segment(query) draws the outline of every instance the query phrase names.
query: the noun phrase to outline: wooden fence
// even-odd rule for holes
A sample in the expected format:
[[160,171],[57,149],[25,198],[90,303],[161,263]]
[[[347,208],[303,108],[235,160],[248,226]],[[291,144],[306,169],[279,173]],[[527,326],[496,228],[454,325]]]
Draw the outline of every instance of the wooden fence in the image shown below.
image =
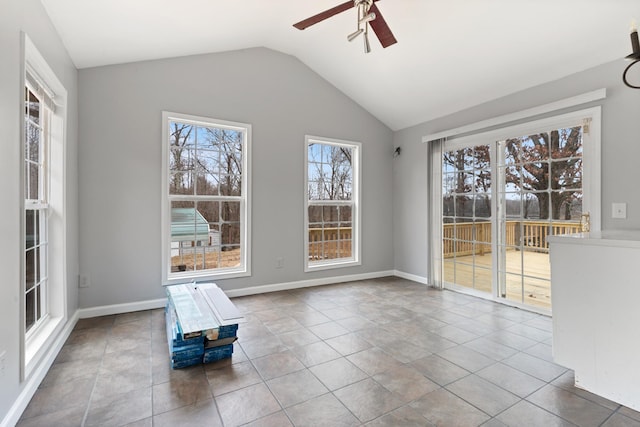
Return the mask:
[[[462,256],[476,254],[483,255],[491,251],[491,222],[468,222],[470,223],[443,224],[443,254],[445,258],[455,256]],[[521,244],[528,249],[540,252],[548,252],[548,244],[546,240],[548,235],[557,235],[577,233],[581,231],[581,224],[577,222],[561,222],[551,223],[543,221],[507,221],[505,232],[506,245],[518,248]]]
[[352,253],[352,228],[335,228],[311,228],[308,230],[309,236],[309,260],[322,260],[351,257]]

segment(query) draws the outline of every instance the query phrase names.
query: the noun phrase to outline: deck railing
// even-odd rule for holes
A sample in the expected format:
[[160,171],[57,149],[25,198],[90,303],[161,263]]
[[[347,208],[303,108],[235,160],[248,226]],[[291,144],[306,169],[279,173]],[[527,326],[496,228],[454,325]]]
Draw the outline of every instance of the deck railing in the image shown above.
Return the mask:
[[[577,233],[581,231],[581,222],[559,222],[551,223],[544,221],[507,221],[505,229],[506,245],[516,249],[521,244],[529,250],[539,252],[548,252],[547,236]],[[462,256],[476,254],[483,255],[491,252],[491,221],[482,221],[484,222],[448,224],[443,224],[443,257]],[[317,229],[313,228],[308,229],[309,237],[309,260],[315,260],[332,259],[351,256],[352,228],[336,228]]]
[[[505,234],[506,245],[514,248],[518,248],[521,244],[529,250],[548,253],[548,244],[546,240],[548,235],[557,235],[577,233],[581,230],[581,222],[559,222],[551,223],[544,221],[506,221]],[[477,254],[483,255],[491,251],[491,221],[475,222],[451,224],[443,224],[443,257],[447,257]]]
[[352,251],[352,229],[348,227],[333,228],[308,228],[309,238],[309,260],[322,260],[351,257]]

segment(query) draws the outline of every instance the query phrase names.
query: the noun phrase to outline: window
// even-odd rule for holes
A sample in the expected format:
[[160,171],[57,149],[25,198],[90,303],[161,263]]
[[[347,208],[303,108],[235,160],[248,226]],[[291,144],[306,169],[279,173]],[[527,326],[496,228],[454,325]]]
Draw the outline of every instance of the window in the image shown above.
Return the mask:
[[[48,274],[47,270],[48,250],[48,221],[49,213],[48,194],[49,178],[48,171],[49,123],[51,111],[42,100],[44,93],[36,89],[28,81],[34,79],[28,78],[25,86],[24,113],[24,130],[25,134],[24,145],[24,226],[25,236],[24,270],[25,332],[29,335],[48,315],[47,292]],[[41,92],[40,96],[35,93]]]
[[358,143],[306,136],[305,168],[305,186],[306,190],[305,201],[305,271],[348,266],[360,264],[359,253],[359,208],[360,204],[359,193],[359,170],[361,145]]
[[28,378],[46,355],[64,327],[67,318],[66,303],[67,299],[66,222],[65,188],[66,184],[65,161],[66,154],[65,129],[67,105],[67,91],[27,36],[24,33],[24,80],[21,87],[24,95],[21,106],[24,130],[21,141],[22,153],[20,161],[22,171],[20,184],[22,217],[21,222],[21,285],[21,379]]
[[163,251],[165,282],[210,277],[236,277],[249,275],[249,210],[248,206],[250,125],[164,112],[163,116],[164,130],[164,139],[163,238]]

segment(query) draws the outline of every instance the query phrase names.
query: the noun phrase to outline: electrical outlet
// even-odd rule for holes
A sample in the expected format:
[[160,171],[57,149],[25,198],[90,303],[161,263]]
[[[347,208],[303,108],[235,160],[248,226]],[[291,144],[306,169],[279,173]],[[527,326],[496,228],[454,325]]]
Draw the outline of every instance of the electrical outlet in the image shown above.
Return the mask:
[[284,258],[282,257],[277,257],[276,260],[276,268],[280,269],[284,267]]
[[4,352],[0,353],[0,378],[3,378],[5,375],[6,355],[6,351],[2,351]]
[[86,288],[90,287],[90,279],[88,275],[80,275],[79,278],[79,285],[78,283],[79,288]]
[[626,212],[627,208],[627,204],[625,203],[612,203],[612,218],[617,219],[625,219],[627,218],[627,214]]

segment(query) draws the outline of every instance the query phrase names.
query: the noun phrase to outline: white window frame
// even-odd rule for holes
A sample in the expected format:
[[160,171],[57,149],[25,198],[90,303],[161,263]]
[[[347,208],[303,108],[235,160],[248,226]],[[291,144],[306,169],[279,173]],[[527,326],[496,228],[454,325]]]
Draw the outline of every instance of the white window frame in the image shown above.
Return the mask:
[[[25,200],[24,193],[26,178],[24,169],[25,159],[24,148],[27,143],[24,130],[21,136],[20,162],[21,166],[20,182],[21,206],[21,272],[20,325],[22,338],[20,344],[21,366],[20,379],[24,380],[31,376],[52,347],[55,339],[62,330],[67,320],[67,270],[66,255],[67,249],[66,234],[66,149],[67,91],[28,36],[22,33],[23,77],[21,83],[21,128],[24,129],[25,117],[24,98],[25,88],[29,86],[36,92],[43,103],[49,111],[44,137],[47,148],[47,154],[44,160],[42,169],[44,182],[42,200],[35,203]],[[47,266],[47,279],[42,309],[43,313],[39,322],[27,332],[26,327],[26,308],[25,291],[26,279],[25,248],[26,224],[25,211],[31,207],[45,208],[46,214],[42,221],[46,223],[47,246],[43,261]]]
[[[447,287],[443,279],[443,263],[441,226],[442,222],[442,152],[475,145],[492,144],[515,135],[524,135],[536,133],[543,129],[557,129],[580,125],[589,127],[583,136],[583,180],[582,185],[583,197],[582,201],[583,211],[590,213],[590,231],[599,231],[601,227],[601,131],[602,114],[600,105],[557,115],[553,115],[540,119],[536,119],[513,125],[509,125],[493,130],[481,132],[466,136],[453,137],[451,141],[423,139],[431,145],[429,150],[431,174],[430,199],[441,201],[435,204],[430,218],[431,237],[430,242],[431,249],[430,278],[434,286],[442,288]],[[506,304],[545,314],[550,314],[549,310],[532,306],[526,306],[505,298],[498,297],[498,266],[495,259],[492,266],[494,275],[491,296],[464,288],[449,287],[459,292],[490,299]],[[497,242],[497,227],[492,227],[492,242]],[[492,197],[492,212],[497,212],[496,206],[497,198]]]
[[[350,141],[307,135],[305,135],[304,164],[304,253],[304,271],[308,272],[322,270],[357,266],[361,265],[361,187],[361,161],[362,143]],[[309,148],[310,144],[319,144],[346,147],[353,150],[352,161],[352,177],[353,181],[352,200],[348,201],[321,201],[310,203],[308,186],[309,180]],[[309,208],[311,204],[340,205],[352,205],[352,250],[351,257],[314,261],[309,261]]]
[[[48,260],[49,256],[48,243],[48,220],[50,211],[49,206],[49,171],[50,121],[52,112],[45,100],[47,95],[43,94],[40,86],[34,80],[28,69],[25,90],[32,94],[38,99],[39,107],[39,124],[31,120],[26,112],[24,125],[34,129],[38,134],[38,159],[34,160],[24,157],[24,169],[35,168],[37,176],[37,193],[36,198],[31,198],[30,180],[25,171],[24,190],[25,239],[28,228],[27,223],[27,212],[37,213],[38,219],[33,219],[35,225],[33,229],[38,243],[34,245],[25,243],[25,251],[22,256],[26,259],[26,255],[30,250],[35,252],[39,261],[35,267],[38,273],[31,289],[27,292],[26,275],[27,264],[25,260],[25,305],[27,293],[34,292],[37,296],[34,304],[40,307],[40,315],[34,315],[34,322],[28,330],[26,320],[28,316],[25,306],[25,335],[28,342],[32,335],[36,334],[40,326],[46,323],[49,316],[48,301]],[[24,151],[29,151],[27,137],[25,137]]]
[[[251,276],[250,248],[251,202],[250,192],[251,186],[251,125],[247,124],[179,113],[162,111],[162,181],[161,232],[162,242],[161,246],[162,254],[162,284],[166,285],[191,281],[223,279]],[[169,167],[170,155],[170,131],[169,124],[174,121],[198,126],[219,128],[240,131],[244,136],[242,152],[242,173],[241,196],[237,197],[217,196],[177,196],[169,194],[169,187],[170,171]],[[232,200],[240,202],[240,266],[233,268],[225,268],[178,272],[171,272],[171,202],[177,200],[197,200],[202,201],[219,201]]]

